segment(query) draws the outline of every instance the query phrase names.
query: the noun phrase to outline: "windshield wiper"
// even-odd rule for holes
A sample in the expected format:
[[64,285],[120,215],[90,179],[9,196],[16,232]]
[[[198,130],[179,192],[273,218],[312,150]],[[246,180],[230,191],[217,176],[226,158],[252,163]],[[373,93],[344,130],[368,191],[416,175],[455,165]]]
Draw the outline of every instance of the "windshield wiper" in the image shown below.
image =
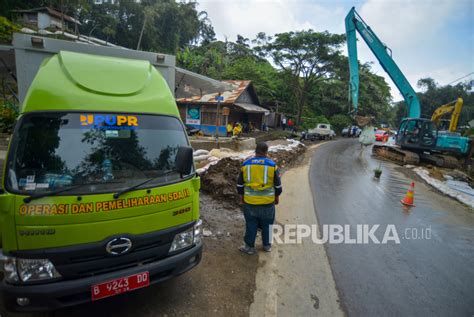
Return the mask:
[[140,187],[141,186],[146,184],[160,177],[171,174],[172,173],[176,173],[176,171],[174,170],[168,170],[154,177],[148,179],[144,181],[137,184],[133,185],[118,192],[113,195],[113,196],[115,199],[119,198],[119,196],[123,194],[134,190]]
[[31,195],[23,199],[24,203],[28,203],[33,200],[36,199],[49,196],[53,196],[60,193],[66,192],[72,190],[88,185],[103,184],[103,182],[93,182],[89,183],[84,183],[75,185],[65,188],[60,189],[53,191],[45,192],[37,194]]

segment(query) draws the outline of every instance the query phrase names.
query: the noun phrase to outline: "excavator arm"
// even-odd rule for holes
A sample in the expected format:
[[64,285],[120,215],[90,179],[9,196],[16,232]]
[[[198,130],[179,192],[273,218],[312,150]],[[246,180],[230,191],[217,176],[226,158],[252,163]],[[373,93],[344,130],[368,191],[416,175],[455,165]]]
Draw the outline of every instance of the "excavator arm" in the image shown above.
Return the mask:
[[[426,154],[434,151],[440,153],[450,152],[464,156],[468,153],[469,145],[469,139],[452,133],[444,134],[433,133],[436,129],[432,120],[420,118],[421,112],[419,100],[414,90],[391,56],[391,51],[377,36],[352,7],[345,19],[350,77],[349,98],[355,113],[358,108],[359,76],[357,53],[356,32],[360,35],[379,62],[382,67],[392,80],[402,95],[408,107],[408,116],[402,120],[399,127],[396,142],[397,147],[374,144],[371,150],[377,155],[398,161],[404,164],[416,164],[421,157],[440,166],[456,166],[458,162],[455,157]],[[459,101],[454,106],[450,128],[455,130],[460,112]],[[439,114],[449,109],[447,107],[440,109]]]
[[357,53],[356,30],[366,43],[379,62],[382,67],[392,80],[402,95],[408,107],[408,117],[413,118],[419,118],[421,113],[419,100],[414,90],[411,86],[406,78],[388,52],[389,48],[383,43],[357,13],[353,7],[349,12],[345,19],[346,34],[347,38],[349,66],[350,73],[349,98],[355,112],[357,112],[358,106],[359,77]]
[[463,98],[457,98],[457,99],[447,104],[441,106],[436,109],[433,113],[431,119],[438,127],[442,116],[448,113],[452,113],[451,115],[450,124],[448,130],[450,132],[456,132],[459,118],[463,105]]

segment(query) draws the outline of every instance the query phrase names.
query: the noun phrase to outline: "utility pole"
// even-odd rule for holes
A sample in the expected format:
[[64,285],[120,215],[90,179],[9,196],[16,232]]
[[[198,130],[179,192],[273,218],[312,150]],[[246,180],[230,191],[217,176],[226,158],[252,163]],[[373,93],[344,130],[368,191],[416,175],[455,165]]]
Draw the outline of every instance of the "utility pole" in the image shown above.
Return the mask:
[[137,46],[136,50],[139,50],[140,48],[141,43],[145,27],[147,18],[147,12],[145,11],[144,15],[144,19],[140,34],[138,44],[137,42]]
[[222,95],[221,97],[221,92],[219,92],[215,99],[217,101],[216,116],[216,129],[215,134],[216,144],[216,148],[219,148],[219,135],[218,131],[220,118],[219,119],[220,107],[221,101],[225,100],[224,99]]

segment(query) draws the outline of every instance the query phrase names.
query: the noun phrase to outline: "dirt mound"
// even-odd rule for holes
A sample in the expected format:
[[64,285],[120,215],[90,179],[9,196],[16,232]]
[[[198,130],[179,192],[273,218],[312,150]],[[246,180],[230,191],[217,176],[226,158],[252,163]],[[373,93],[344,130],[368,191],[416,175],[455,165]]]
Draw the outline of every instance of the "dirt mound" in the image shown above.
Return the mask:
[[242,161],[230,158],[223,158],[218,163],[211,165],[205,173],[201,175],[201,187],[202,191],[211,195],[212,196],[222,200],[233,200],[237,203],[238,194],[236,188],[236,182],[240,170],[241,162]]
[[293,163],[296,160],[301,157],[301,153],[302,154],[306,151],[306,147],[302,145],[298,145],[300,146],[294,148],[292,151],[288,151],[284,150],[276,152],[272,152],[268,155],[277,165],[279,169],[283,170]]
[[[238,201],[238,195],[236,187],[236,184],[242,160],[235,159],[229,157],[227,158],[223,158],[215,164],[210,166],[201,176],[201,190],[215,198],[221,200],[236,204]],[[276,162],[278,167],[282,170],[289,167],[293,162],[302,157],[302,153],[306,150],[306,146],[300,145],[290,151],[282,150],[275,152],[270,152],[268,157]]]
[[443,175],[442,171],[441,171],[437,168],[433,166],[429,165],[427,166],[429,173],[429,174],[431,177],[441,181],[444,181],[445,179]]

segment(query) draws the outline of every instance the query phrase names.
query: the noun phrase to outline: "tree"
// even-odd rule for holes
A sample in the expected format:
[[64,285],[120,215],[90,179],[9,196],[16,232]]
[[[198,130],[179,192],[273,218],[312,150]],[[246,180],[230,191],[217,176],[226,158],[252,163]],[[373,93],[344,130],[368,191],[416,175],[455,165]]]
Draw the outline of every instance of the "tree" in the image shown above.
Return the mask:
[[82,34],[90,35],[128,48],[167,53],[174,54],[178,50],[201,40],[210,42],[214,39],[215,34],[205,11],[197,12],[195,2],[177,2],[173,0],[146,0],[138,2],[134,0],[122,0],[115,3],[106,3],[98,5],[92,5],[88,8],[78,11],[79,18],[83,24],[80,29]]
[[277,98],[277,93],[278,73],[267,60],[261,60],[249,56],[245,56],[231,62],[224,71],[223,76],[224,79],[251,80],[261,101],[264,102],[271,101]]
[[223,79],[222,74],[229,63],[228,62],[226,45],[227,44],[221,41],[217,41],[197,46],[189,46],[176,52],[176,59],[177,65],[194,72],[217,79]]
[[35,8],[43,6],[45,1],[43,0],[0,0],[0,16],[11,17],[10,11],[12,10],[21,9],[28,9]]
[[215,35],[216,35],[213,27],[206,11],[201,11],[198,15],[199,22],[200,26],[199,27],[199,39],[198,39],[195,44],[200,41],[203,45],[209,44],[211,42],[216,40]]
[[[454,86],[449,85],[443,86],[438,85],[433,78],[423,78],[418,81],[417,85],[425,91],[417,94],[420,101],[421,111],[421,117],[430,119],[435,109],[456,99],[459,97],[463,98],[463,108],[459,120],[459,125],[466,125],[470,120],[474,119],[474,94],[470,94],[468,91],[470,87],[467,83],[460,83]],[[404,100],[396,105],[396,115],[394,120],[398,124],[404,116],[405,118],[407,114],[406,107]]]
[[390,104],[392,99],[389,87],[384,78],[373,73],[372,73],[370,64],[367,63],[360,66],[360,78],[359,95],[360,113],[369,116],[373,116],[379,121],[387,123],[388,119],[387,115],[390,111]]
[[91,10],[84,10],[79,13],[78,19],[82,21],[82,25],[79,29],[82,34],[102,39],[108,42],[117,42],[115,39],[117,28],[119,22],[117,18],[118,14],[118,6],[107,3],[100,5],[92,6]]
[[333,130],[339,133],[341,132],[343,128],[347,127],[352,124],[352,120],[348,115],[340,114],[336,114],[330,118],[330,122],[333,128]]
[[264,43],[257,50],[271,59],[284,73],[289,74],[291,88],[297,111],[297,124],[301,123],[301,118],[308,101],[308,95],[312,86],[330,78],[333,74],[333,67],[340,53],[340,48],[346,38],[343,35],[331,34],[327,32],[315,32],[311,30],[305,31],[289,32],[276,34],[274,38],[265,38],[264,34],[260,33],[257,39]]
[[433,78],[423,78],[417,81],[417,87],[426,89],[424,90],[426,91],[431,91],[435,89],[437,85]]

